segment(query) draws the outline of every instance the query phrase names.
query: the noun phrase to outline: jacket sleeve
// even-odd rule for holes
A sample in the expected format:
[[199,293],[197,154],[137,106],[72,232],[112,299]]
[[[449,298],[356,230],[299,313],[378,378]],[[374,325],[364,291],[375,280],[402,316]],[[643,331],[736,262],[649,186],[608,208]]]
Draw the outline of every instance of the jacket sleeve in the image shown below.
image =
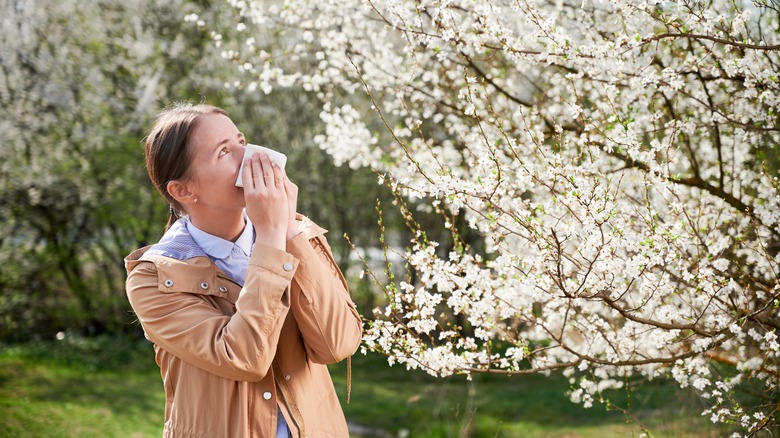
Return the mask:
[[302,233],[288,242],[287,250],[301,261],[293,279],[301,291],[292,288],[291,307],[302,335],[308,356],[314,363],[327,364],[336,363],[354,354],[360,344],[362,336],[362,321],[349,294],[347,284],[334,260],[329,246],[324,236],[320,235],[309,239]]
[[245,283],[236,302],[236,313],[228,317],[205,300],[203,296],[185,291],[164,291],[165,279],[161,278],[160,267],[150,262],[141,263],[127,275],[126,290],[130,302],[149,340],[183,360],[216,375],[238,381],[261,381],[268,371],[275,355],[280,333],[290,305],[288,290],[298,262],[293,256],[280,250],[257,244],[250,259]]

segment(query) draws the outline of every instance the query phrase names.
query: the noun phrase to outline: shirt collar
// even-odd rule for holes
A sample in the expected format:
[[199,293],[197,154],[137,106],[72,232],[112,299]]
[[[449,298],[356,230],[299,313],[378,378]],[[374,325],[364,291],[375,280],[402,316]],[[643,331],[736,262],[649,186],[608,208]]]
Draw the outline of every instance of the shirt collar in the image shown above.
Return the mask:
[[252,248],[255,238],[253,225],[245,213],[244,217],[245,221],[245,226],[244,230],[235,243],[236,247],[237,246],[243,251],[245,255],[250,256]]
[[189,219],[186,224],[188,230],[193,240],[205,253],[214,258],[219,259],[224,259],[228,257],[233,249],[234,245],[243,251],[246,256],[251,255],[251,250],[254,239],[254,233],[252,224],[248,217],[244,213],[245,226],[243,231],[235,243],[213,235],[206,232],[196,227]]

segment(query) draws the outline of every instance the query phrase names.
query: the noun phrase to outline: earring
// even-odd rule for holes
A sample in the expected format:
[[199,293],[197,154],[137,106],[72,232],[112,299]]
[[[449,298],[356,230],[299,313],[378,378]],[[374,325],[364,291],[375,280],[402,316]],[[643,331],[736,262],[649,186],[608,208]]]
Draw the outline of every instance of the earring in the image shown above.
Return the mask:
[[198,198],[196,198],[198,197],[194,198],[194,203],[197,204],[198,202]]

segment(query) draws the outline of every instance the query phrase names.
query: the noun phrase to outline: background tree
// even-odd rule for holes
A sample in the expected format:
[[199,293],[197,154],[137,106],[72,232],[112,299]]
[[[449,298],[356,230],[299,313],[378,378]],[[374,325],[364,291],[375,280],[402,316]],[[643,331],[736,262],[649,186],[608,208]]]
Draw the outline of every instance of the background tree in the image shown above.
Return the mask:
[[220,58],[209,39],[182,21],[187,10],[201,7],[194,2],[180,1],[120,0],[41,2],[3,0],[2,5],[0,93],[0,259],[4,267],[0,276],[0,339],[20,340],[64,330],[93,334],[137,331],[124,294],[124,270],[122,259],[129,250],[156,239],[167,211],[149,185],[143,163],[142,137],[155,113],[172,100],[184,99],[224,87],[212,60]]
[[[515,374],[562,370],[572,377],[572,399],[590,406],[606,389],[630,384],[632,376],[672,377],[682,386],[694,386],[712,406],[706,412],[713,421],[739,423],[749,435],[778,423],[778,342],[780,199],[777,178],[780,101],[780,7],[775,1],[624,1],[620,0],[418,1],[249,2],[230,0],[245,35],[235,39],[213,34],[236,64],[242,86],[252,91],[294,86],[317,93],[326,132],[315,140],[338,163],[373,169],[396,194],[398,207],[414,236],[402,255],[408,275],[371,273],[387,297],[387,307],[377,308],[365,344],[412,368],[421,367],[436,375],[485,372]],[[420,210],[440,213],[440,227],[418,221]],[[442,229],[451,232],[447,244],[432,236]],[[276,44],[259,47],[271,38]]]
[[[320,128],[316,98],[303,90],[282,90],[268,95],[238,93],[225,87],[233,67],[208,35],[184,19],[196,12],[213,22],[234,25],[232,13],[220,2],[193,0],[102,0],[53,2],[0,0],[0,181],[0,341],[23,341],[33,337],[52,338],[59,330],[85,334],[141,334],[125,298],[123,257],[134,249],[158,240],[167,217],[167,207],[147,179],[143,156],[143,139],[155,114],[174,100],[204,101],[225,107],[251,141],[274,146],[290,155],[289,173],[301,189],[301,209],[337,236],[331,239],[344,267],[348,268],[349,245],[340,237],[344,229],[373,229],[360,224],[376,222],[370,210],[361,216],[351,212],[351,204],[335,202],[336,198],[372,204],[380,189],[370,171],[354,172],[336,168],[311,142]],[[366,300],[374,295],[356,291]]]
[[[3,1],[2,75],[0,79],[2,163],[2,232],[0,256],[4,267],[0,284],[3,290],[3,333],[6,337],[25,336],[28,328],[51,323],[56,330],[66,326],[75,306],[93,318],[91,330],[103,330],[97,313],[107,311],[100,299],[121,290],[114,275],[102,275],[117,264],[108,260],[114,246],[123,245],[128,236],[101,221],[114,207],[129,212],[129,205],[140,206],[145,215],[143,199],[134,199],[122,186],[139,178],[140,172],[125,165],[131,150],[128,133],[136,133],[145,116],[144,109],[152,104],[157,80],[153,67],[143,72],[132,70],[133,63],[141,63],[150,55],[132,46],[133,29],[131,19],[113,22],[107,17],[117,18],[118,3],[40,2]],[[102,268],[94,275],[87,275],[87,264]],[[72,291],[75,301],[62,300],[64,290]],[[98,15],[106,15],[106,20],[93,20]],[[46,307],[59,310],[52,312],[41,312]],[[126,29],[131,34],[123,41]],[[109,153],[115,159],[105,160]],[[101,247],[91,245],[101,241]]]

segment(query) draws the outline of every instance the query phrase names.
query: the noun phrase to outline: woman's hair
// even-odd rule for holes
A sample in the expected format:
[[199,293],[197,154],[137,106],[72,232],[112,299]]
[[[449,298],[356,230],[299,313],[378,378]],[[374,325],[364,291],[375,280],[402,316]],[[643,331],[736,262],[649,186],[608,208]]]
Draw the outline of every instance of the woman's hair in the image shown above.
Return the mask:
[[189,170],[193,157],[191,143],[191,134],[202,116],[210,114],[228,114],[222,109],[214,106],[203,104],[194,104],[180,102],[172,105],[158,115],[150,133],[145,139],[145,150],[146,164],[149,177],[159,192],[168,203],[170,214],[166,227],[166,231],[183,214],[184,208],[167,192],[167,186],[170,181],[187,178]]

